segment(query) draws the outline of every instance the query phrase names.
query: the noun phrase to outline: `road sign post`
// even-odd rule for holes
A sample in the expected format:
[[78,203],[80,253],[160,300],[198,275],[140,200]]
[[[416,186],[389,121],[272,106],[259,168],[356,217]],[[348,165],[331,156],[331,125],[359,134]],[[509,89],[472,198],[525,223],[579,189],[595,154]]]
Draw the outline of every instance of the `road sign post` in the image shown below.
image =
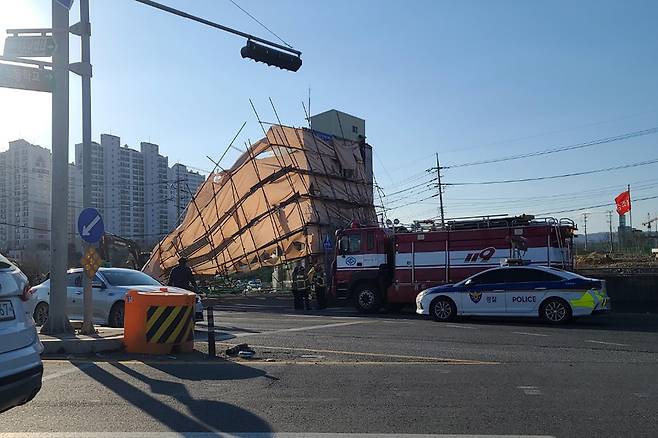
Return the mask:
[[331,267],[331,251],[333,247],[329,234],[327,234],[323,242],[324,256],[324,263],[326,284],[327,290],[330,288],[329,282],[331,281],[331,277],[330,273]]
[[68,198],[68,188],[69,110],[69,11],[56,0],[51,0],[53,36],[56,46],[53,55],[53,75],[55,83],[52,99],[52,138],[51,145],[52,151],[51,206],[51,234],[50,297],[49,316],[41,331],[47,334],[73,333],[66,311],[67,290],[66,275],[68,252],[67,214]]
[[82,239],[87,243],[85,253],[81,261],[83,268],[87,274],[84,279],[83,300],[83,324],[80,333],[90,335],[96,332],[93,326],[93,300],[92,279],[100,266],[101,260],[92,245],[100,240],[104,232],[104,226],[102,218],[99,212],[93,208],[86,208],[79,214],[77,225],[78,231]]
[[[80,70],[82,89],[82,118],[83,170],[83,207],[87,208],[91,207],[91,117],[91,79],[90,46],[91,27],[89,21],[89,0],[80,0],[80,21],[72,27],[72,32],[81,37],[81,57]],[[92,309],[91,304],[87,306],[88,301],[91,303],[93,299],[91,279],[89,276],[84,279],[84,296],[85,310]],[[87,323],[87,318],[85,313],[85,322],[82,329],[83,333],[88,330],[95,331],[91,322]],[[92,249],[87,243],[87,250]],[[91,319],[91,313],[88,318]]]

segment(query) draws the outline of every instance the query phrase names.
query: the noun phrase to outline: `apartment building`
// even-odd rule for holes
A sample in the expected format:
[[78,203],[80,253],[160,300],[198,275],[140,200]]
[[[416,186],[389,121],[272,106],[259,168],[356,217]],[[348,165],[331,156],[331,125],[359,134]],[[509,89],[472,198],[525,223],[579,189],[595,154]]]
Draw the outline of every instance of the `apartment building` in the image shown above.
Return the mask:
[[20,258],[27,253],[48,252],[50,239],[50,211],[51,159],[49,150],[20,139],[9,143],[9,149],[0,153],[0,250],[12,257]]
[[187,166],[176,162],[168,171],[169,191],[168,197],[171,201],[167,204],[168,208],[168,220],[170,228],[175,228],[180,222],[181,217],[198,189],[205,180],[205,176],[194,171],[188,170]]

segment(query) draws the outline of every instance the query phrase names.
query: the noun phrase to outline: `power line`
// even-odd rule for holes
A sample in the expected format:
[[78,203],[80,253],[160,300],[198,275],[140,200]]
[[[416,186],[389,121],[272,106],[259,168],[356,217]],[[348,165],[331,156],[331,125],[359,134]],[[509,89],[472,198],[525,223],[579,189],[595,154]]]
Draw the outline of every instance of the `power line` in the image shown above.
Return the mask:
[[657,159],[653,159],[629,164],[598,169],[587,171],[569,173],[547,176],[528,178],[504,180],[481,181],[475,182],[467,182],[443,183],[443,185],[450,186],[479,185],[485,185],[500,184],[524,182],[539,181],[586,175],[631,168],[658,163],[658,157]]
[[388,194],[388,196],[391,196],[406,192],[414,189],[431,183],[437,180],[436,175],[429,180],[401,190],[391,193]]
[[[547,215],[552,214],[572,212],[585,210],[587,209],[591,209],[611,206],[616,205],[615,202],[610,202],[594,205],[592,205],[580,208],[568,209],[548,212],[538,213],[538,215]],[[632,201],[635,203],[643,201],[648,200],[658,199],[658,195],[653,195],[655,196],[650,196],[638,198],[634,198]]]
[[616,136],[599,139],[577,144],[531,152],[522,154],[512,155],[489,159],[462,163],[445,166],[442,168],[447,169],[465,167],[478,165],[495,163],[533,157],[546,155],[560,152],[569,151],[595,146],[647,135],[658,133],[658,127],[622,134]]
[[247,11],[244,9],[233,0],[229,0],[230,2],[261,26],[267,31],[274,36],[280,41],[284,44],[290,48],[294,48],[289,43],[284,40],[278,35],[275,33],[264,24],[251,14]]

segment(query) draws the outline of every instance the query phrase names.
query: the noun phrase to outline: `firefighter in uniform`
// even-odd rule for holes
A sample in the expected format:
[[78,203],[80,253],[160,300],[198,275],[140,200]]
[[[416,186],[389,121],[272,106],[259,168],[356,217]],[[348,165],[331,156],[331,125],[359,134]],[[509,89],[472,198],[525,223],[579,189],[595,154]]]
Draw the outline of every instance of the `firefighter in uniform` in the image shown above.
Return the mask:
[[317,304],[317,309],[324,309],[327,307],[326,300],[326,279],[324,271],[322,264],[318,264],[315,269],[313,281],[314,285]]
[[306,273],[304,268],[302,265],[298,265],[293,271],[292,276],[292,289],[294,300],[294,310],[303,310],[303,298],[304,294],[307,294]]

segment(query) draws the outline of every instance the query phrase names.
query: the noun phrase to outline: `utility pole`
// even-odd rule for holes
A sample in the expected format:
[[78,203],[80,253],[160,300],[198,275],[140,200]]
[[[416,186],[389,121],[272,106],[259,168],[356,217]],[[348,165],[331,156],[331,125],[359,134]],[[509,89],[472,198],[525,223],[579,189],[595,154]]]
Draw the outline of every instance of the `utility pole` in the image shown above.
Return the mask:
[[[74,26],[74,32],[81,37],[81,61],[79,71],[82,84],[82,132],[83,154],[83,208],[92,207],[91,172],[92,168],[91,133],[91,79],[92,73],[90,61],[90,44],[91,28],[89,20],[89,0],[80,0],[80,22]],[[83,324],[81,330],[82,334],[90,335],[96,332],[93,325],[93,303],[92,280],[88,275],[83,275]],[[91,248],[92,244],[85,243],[85,249]]]
[[445,220],[442,193],[441,175],[440,170],[441,170],[438,153],[435,153],[436,159],[437,180],[438,182],[438,190],[440,206],[440,212],[441,224],[444,229],[445,227]]
[[589,214],[590,213],[585,212],[581,215],[583,215],[584,225],[584,229],[585,243],[584,248],[586,252],[588,249],[588,242],[587,225],[587,221]]
[[610,210],[611,211],[607,211],[607,219],[609,227],[609,240],[610,252],[611,254],[614,250],[613,239],[612,220],[612,216],[613,212]]
[[67,291],[66,276],[68,252],[67,247],[68,240],[67,225],[68,185],[69,113],[69,10],[56,0],[52,0],[52,31],[55,47],[52,58],[53,64],[54,87],[52,95],[52,137],[51,141],[52,153],[51,204],[51,225],[50,242],[51,252],[50,275],[50,294],[49,317],[40,331],[45,334],[57,334],[74,333],[66,313]]

